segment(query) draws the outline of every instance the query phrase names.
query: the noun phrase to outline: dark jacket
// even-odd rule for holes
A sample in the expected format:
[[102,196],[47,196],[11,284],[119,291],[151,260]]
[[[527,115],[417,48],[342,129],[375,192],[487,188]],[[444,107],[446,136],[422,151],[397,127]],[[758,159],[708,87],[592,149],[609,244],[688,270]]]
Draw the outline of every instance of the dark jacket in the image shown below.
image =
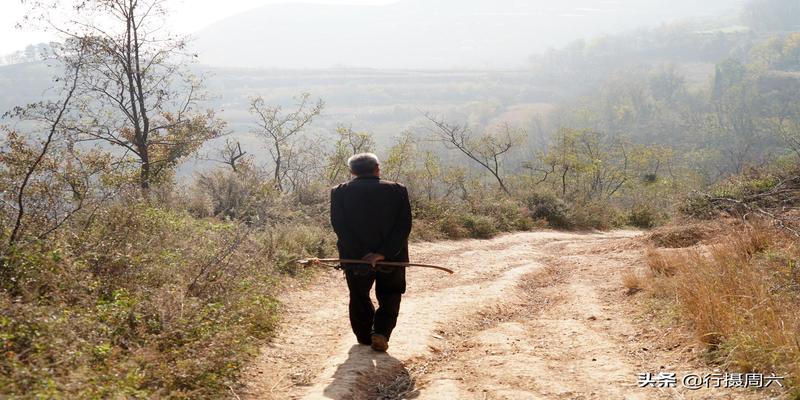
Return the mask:
[[359,259],[369,253],[383,254],[387,261],[408,261],[408,239],[412,224],[411,209],[407,190],[403,185],[380,179],[374,176],[356,177],[348,183],[341,184],[331,190],[331,223],[338,237],[337,245],[340,258]]

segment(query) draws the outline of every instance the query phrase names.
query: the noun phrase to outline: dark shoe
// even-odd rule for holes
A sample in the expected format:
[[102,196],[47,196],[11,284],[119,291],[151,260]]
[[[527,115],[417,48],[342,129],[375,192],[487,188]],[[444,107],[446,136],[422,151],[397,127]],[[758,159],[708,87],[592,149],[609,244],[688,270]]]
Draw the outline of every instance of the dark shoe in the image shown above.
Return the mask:
[[371,338],[371,347],[374,351],[383,352],[387,351],[388,347],[389,347],[388,343],[388,339],[383,335],[377,334],[373,334]]

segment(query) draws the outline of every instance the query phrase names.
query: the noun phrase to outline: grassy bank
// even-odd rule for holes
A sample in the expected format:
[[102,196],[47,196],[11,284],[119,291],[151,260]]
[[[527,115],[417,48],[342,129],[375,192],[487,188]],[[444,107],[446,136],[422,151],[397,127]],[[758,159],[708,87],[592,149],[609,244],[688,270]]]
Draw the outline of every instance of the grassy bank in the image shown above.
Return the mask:
[[0,362],[0,396],[35,398],[217,398],[234,384],[241,366],[265,339],[269,338],[278,320],[279,303],[274,298],[285,282],[303,276],[291,261],[300,257],[329,254],[333,246],[328,232],[320,227],[287,225],[255,230],[240,223],[195,218],[185,212],[139,203],[117,204],[99,210],[93,217],[76,222],[56,237],[13,249],[3,263],[0,329],[0,345],[5,353]]
[[798,264],[800,249],[792,206],[798,202],[796,187],[796,167],[752,171],[713,188],[709,193],[693,195],[683,206],[684,222],[654,232],[649,237],[653,247],[646,252],[648,270],[646,275],[627,275],[623,283],[631,293],[644,289],[653,305],[654,313],[674,316],[666,324],[678,323],[693,333],[697,341],[705,348],[708,361],[729,372],[757,372],[784,376],[792,399],[800,398],[800,270]]

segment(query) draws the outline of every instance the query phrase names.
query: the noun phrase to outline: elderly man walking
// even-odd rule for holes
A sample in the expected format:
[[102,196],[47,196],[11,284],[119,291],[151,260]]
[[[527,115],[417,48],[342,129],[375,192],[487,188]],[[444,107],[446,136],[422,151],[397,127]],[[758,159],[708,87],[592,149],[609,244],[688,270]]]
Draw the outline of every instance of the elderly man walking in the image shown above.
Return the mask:
[[[373,153],[356,154],[348,160],[348,167],[354,177],[351,181],[339,185],[331,190],[331,223],[338,238],[337,245],[340,259],[364,259],[364,264],[343,264],[350,295],[349,302],[349,312],[351,327],[359,343],[369,345],[376,351],[387,351],[390,335],[396,324],[402,295],[406,291],[405,267],[376,267],[375,263],[382,260],[408,262],[408,238],[412,224],[411,209],[407,190],[403,185],[380,179],[380,161]],[[376,311],[369,294],[374,282],[378,306]]]

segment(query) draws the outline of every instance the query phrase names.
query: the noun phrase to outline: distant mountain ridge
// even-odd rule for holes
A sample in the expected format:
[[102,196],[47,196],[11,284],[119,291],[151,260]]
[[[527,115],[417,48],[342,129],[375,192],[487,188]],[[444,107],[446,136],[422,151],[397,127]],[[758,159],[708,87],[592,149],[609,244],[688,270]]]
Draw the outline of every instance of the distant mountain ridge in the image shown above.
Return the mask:
[[217,66],[284,68],[317,68],[342,67],[430,69],[475,68],[513,68],[521,66],[530,54],[563,45],[572,40],[644,26],[652,26],[676,19],[711,16],[735,13],[743,0],[707,0],[702,2],[683,0],[565,0],[558,3],[540,0],[403,0],[386,6],[343,6],[304,4],[285,4],[269,5],[222,20],[197,33],[195,44],[202,63]]

